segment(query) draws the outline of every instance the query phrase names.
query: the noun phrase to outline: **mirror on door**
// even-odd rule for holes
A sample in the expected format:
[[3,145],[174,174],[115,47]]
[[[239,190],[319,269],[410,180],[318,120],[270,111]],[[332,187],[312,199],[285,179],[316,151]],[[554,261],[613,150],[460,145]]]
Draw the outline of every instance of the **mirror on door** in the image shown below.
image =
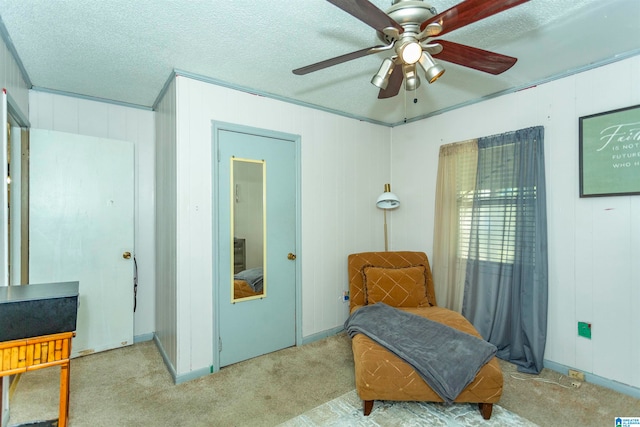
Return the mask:
[[264,160],[245,159],[232,157],[230,170],[231,194],[230,208],[231,212],[231,273],[232,278],[231,289],[232,303],[266,297],[267,283],[265,271],[266,261],[266,205],[265,201],[266,177],[266,165]]

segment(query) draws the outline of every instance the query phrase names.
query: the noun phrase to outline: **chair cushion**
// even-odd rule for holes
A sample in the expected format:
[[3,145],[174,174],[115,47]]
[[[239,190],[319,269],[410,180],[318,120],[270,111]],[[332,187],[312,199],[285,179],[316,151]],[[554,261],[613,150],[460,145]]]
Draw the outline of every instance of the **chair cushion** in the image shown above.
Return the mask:
[[417,307],[430,305],[426,293],[426,270],[423,265],[399,268],[365,267],[363,270],[367,304],[373,304],[381,302],[394,307]]
[[387,251],[383,252],[367,252],[350,254],[348,257],[349,294],[350,312],[354,307],[366,305],[365,284],[365,278],[363,270],[366,267],[401,268],[416,266],[424,266],[426,271],[426,291],[430,305],[437,306],[433,280],[427,255],[423,252],[407,251],[396,251],[390,252]]
[[[355,365],[355,381],[358,394],[362,400],[425,401],[442,402],[441,398],[434,392],[409,364],[363,334],[358,334],[351,339]],[[497,403],[500,399],[503,389],[503,376],[498,359],[494,357],[491,361],[481,368],[473,382],[468,385],[455,400],[455,402],[474,402]],[[481,337],[472,325],[459,313],[440,307],[423,307],[421,308],[402,308],[401,310],[437,321],[479,338]]]

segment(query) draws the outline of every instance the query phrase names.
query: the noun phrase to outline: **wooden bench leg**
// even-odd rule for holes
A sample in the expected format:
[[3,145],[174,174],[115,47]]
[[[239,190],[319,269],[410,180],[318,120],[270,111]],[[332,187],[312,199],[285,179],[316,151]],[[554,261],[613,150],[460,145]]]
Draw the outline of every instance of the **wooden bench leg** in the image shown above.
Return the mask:
[[479,403],[479,408],[482,416],[485,420],[489,420],[491,416],[493,404],[489,403]]
[[367,400],[363,401],[364,408],[363,410],[364,416],[368,416],[371,412],[373,408],[374,401],[372,400]]
[[59,412],[58,427],[65,427],[67,426],[69,411],[69,393],[70,371],[70,362],[68,359],[67,362],[61,365],[60,380],[60,387]]

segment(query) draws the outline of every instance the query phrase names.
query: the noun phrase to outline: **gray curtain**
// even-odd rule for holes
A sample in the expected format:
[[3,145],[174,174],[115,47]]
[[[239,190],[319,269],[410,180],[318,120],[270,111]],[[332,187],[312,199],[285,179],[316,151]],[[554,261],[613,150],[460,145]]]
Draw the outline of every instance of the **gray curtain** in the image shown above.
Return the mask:
[[467,317],[485,339],[498,347],[498,357],[516,364],[520,372],[538,373],[542,370],[547,328],[548,268],[547,262],[546,203],[543,139],[545,130],[540,126],[485,138],[478,139],[478,165],[471,220],[471,230],[462,314]]

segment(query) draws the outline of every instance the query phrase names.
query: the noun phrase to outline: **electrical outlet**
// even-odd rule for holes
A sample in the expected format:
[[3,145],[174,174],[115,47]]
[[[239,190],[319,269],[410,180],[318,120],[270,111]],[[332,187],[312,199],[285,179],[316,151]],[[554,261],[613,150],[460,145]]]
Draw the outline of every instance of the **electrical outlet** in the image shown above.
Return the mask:
[[342,296],[341,299],[345,303],[349,301],[349,291],[344,291]]
[[592,327],[591,323],[585,322],[578,322],[578,336],[585,337],[583,338],[591,339],[591,327]]
[[580,381],[584,381],[584,373],[576,370],[570,369],[569,368],[568,375],[569,377]]

